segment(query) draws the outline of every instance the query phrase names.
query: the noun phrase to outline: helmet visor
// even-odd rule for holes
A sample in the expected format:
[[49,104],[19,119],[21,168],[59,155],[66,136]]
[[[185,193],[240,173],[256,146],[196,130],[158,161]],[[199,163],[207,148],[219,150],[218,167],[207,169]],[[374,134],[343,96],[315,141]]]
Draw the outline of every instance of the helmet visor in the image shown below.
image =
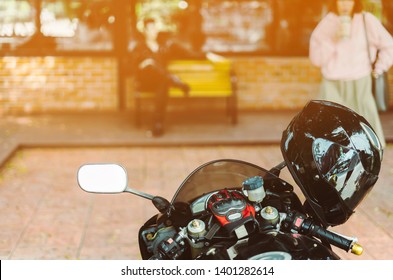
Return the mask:
[[335,189],[348,208],[354,210],[356,207],[376,181],[376,177],[366,171],[361,161],[358,153],[355,149],[338,144],[322,138],[318,138],[313,141],[312,148],[313,156],[319,173],[326,182]]

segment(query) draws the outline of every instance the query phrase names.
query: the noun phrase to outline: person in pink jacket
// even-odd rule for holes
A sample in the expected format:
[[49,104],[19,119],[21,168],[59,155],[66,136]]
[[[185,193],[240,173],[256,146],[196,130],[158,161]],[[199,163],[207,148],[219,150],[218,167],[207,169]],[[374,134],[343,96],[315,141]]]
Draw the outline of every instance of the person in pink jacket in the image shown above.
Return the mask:
[[[370,74],[379,75],[388,70],[393,65],[393,38],[376,17],[370,13],[363,11],[361,0],[334,0],[330,11],[320,22],[311,34],[309,56],[312,64],[320,68],[322,73],[321,92],[321,98],[339,103],[352,109],[367,119],[380,139],[384,148],[386,144],[375,101],[372,95],[372,82]],[[378,59],[373,72],[370,61],[368,49],[372,58],[373,62],[379,49]],[[367,43],[365,30],[367,30],[368,39]],[[366,24],[364,24],[363,15],[364,15]]]

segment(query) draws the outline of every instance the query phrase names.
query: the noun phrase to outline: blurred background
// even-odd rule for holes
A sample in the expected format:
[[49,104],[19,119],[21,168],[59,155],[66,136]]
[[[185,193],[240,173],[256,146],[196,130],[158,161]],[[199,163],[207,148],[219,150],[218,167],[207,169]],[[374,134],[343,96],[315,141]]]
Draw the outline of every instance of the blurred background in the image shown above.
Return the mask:
[[[161,31],[170,33],[184,44],[197,50],[214,52],[230,58],[238,78],[239,95],[238,110],[281,109],[297,109],[302,107],[306,101],[317,96],[320,78],[319,69],[310,65],[307,55],[310,34],[318,22],[328,12],[329,0],[166,0],[0,0],[0,114],[17,113],[31,113],[98,110],[105,111],[132,110],[134,105],[132,80],[129,74],[129,59],[133,43],[145,17],[155,17]],[[378,17],[389,31],[393,32],[393,2],[386,0],[364,0],[364,8]]]

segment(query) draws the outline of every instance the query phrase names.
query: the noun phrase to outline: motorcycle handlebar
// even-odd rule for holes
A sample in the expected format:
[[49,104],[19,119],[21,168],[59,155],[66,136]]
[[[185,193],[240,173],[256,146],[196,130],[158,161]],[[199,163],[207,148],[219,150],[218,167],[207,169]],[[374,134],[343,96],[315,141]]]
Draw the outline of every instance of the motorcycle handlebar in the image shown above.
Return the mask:
[[315,225],[311,225],[310,230],[309,228],[309,233],[317,238],[327,240],[330,244],[342,249],[348,252],[349,251],[357,255],[361,254],[363,250],[361,246],[357,243],[355,241],[328,230],[322,227]]
[[304,215],[294,211],[290,213],[288,213],[286,226],[287,225],[294,230],[326,241],[330,244],[346,251],[351,251],[352,254],[361,255],[363,252],[363,247],[357,243],[355,238],[350,238],[340,235],[320,226],[313,223],[312,220],[307,219]]

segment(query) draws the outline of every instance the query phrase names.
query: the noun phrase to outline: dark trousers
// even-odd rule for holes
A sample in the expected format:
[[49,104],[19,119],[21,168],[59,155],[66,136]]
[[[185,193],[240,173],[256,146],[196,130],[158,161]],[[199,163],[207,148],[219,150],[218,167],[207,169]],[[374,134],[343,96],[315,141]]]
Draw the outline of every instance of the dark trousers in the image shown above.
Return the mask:
[[168,101],[169,88],[171,85],[171,77],[170,73],[161,67],[150,65],[138,70],[137,77],[138,89],[142,91],[148,91],[154,93],[154,106],[153,121],[153,125],[158,123],[163,124],[165,117],[166,109]]

